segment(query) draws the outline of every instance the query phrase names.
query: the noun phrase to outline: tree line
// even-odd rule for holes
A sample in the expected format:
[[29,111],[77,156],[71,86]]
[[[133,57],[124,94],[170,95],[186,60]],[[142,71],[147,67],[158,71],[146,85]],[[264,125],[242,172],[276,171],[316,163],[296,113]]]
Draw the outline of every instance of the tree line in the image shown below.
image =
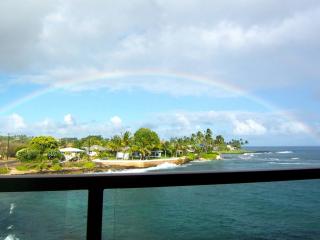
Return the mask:
[[[148,128],[140,128],[133,134],[128,131],[115,135],[110,138],[105,138],[100,135],[91,135],[80,139],[76,138],[63,138],[59,139],[49,136],[28,137],[24,135],[7,137],[8,136],[0,136],[0,154],[3,158],[8,152],[10,157],[16,157],[27,161],[49,159],[53,160],[62,158],[64,156],[59,152],[59,148],[72,147],[82,149],[89,149],[96,145],[104,147],[107,150],[98,152],[97,158],[111,158],[115,157],[117,152],[129,153],[132,157],[134,153],[138,153],[139,158],[146,159],[151,155],[152,151],[162,151],[162,155],[166,157],[176,157],[193,153],[197,154],[204,153],[210,153],[220,151],[228,151],[231,147],[235,149],[239,149],[248,142],[242,139],[233,139],[227,142],[222,135],[214,136],[212,130],[209,128],[204,131],[198,131],[188,136],[176,137],[166,140],[161,140],[156,132]],[[9,151],[8,148],[8,141],[9,143]]]

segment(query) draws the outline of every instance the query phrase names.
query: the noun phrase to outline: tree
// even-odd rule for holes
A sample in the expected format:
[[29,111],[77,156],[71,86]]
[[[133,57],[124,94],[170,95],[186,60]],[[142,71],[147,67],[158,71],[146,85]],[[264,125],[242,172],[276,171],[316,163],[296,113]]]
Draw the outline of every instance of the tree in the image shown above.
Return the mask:
[[116,136],[113,136],[110,140],[108,144],[108,146],[113,153],[115,153],[121,150],[122,148],[122,138],[118,135],[114,135]]
[[82,146],[91,147],[89,146],[96,145],[103,145],[104,141],[103,137],[100,135],[91,135],[81,139],[80,141]]
[[205,147],[207,153],[209,149],[211,146],[212,148],[213,142],[213,134],[211,129],[209,127],[206,131],[204,138],[205,138]]
[[49,150],[54,150],[58,149],[59,144],[57,140],[54,138],[50,136],[37,136],[39,137],[34,137],[30,142],[30,147],[37,150],[42,154]]
[[171,145],[169,141],[165,141],[161,143],[161,148],[164,152],[164,156],[167,157],[168,152],[171,156],[172,154],[172,149]]
[[225,144],[225,141],[222,135],[217,135],[215,140],[215,144],[217,145],[221,145],[220,146]]
[[153,131],[147,128],[141,128],[135,132],[134,137],[134,144],[135,146],[141,154],[142,155],[142,159],[145,159],[150,153],[152,149],[159,147],[160,143],[160,140],[156,132]]
[[[121,143],[123,152],[126,153],[128,152],[126,151],[132,151],[132,149],[130,148],[132,145],[132,139],[131,132],[127,131],[122,135]],[[125,154],[122,156],[125,157]]]

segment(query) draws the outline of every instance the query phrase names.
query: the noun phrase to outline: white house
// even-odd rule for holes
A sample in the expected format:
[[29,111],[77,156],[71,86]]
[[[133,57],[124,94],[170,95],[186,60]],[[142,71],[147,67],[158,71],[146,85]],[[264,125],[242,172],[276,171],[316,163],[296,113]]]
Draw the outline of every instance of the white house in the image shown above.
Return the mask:
[[162,152],[164,151],[160,150],[153,150],[155,151],[151,151],[151,153],[150,157],[153,158],[161,158]]
[[107,148],[106,148],[102,146],[96,145],[92,145],[92,147],[91,145],[89,149],[89,147],[84,147],[84,148],[89,156],[93,157],[97,156],[99,152],[102,152],[107,151]]
[[236,148],[230,145],[225,146],[229,149],[227,150],[233,151],[231,150],[236,150]]
[[71,147],[67,148],[59,149],[59,150],[64,156],[66,161],[75,160],[79,160],[80,158],[80,153],[81,153],[86,151],[76,148],[72,148]]
[[129,153],[119,152],[117,152],[116,157],[117,160],[128,160],[129,158]]

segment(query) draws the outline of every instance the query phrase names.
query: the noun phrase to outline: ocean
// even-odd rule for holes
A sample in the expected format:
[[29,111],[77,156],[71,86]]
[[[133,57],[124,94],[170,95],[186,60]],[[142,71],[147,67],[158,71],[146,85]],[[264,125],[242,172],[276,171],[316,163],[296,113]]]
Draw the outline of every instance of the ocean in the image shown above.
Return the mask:
[[[320,180],[305,180],[299,181],[205,186],[153,188],[141,189],[123,189],[105,190],[104,197],[104,210],[103,239],[224,239],[304,239],[320,239]],[[0,193],[0,239],[11,240],[18,240],[85,239],[86,223],[87,191],[70,191],[68,192],[10,193]],[[320,167],[320,147],[258,147],[249,149],[258,152],[238,155],[224,155],[222,161],[195,161],[185,165],[179,166],[172,164],[166,164],[148,169],[126,170],[124,172],[158,172],[216,170],[239,170]]]

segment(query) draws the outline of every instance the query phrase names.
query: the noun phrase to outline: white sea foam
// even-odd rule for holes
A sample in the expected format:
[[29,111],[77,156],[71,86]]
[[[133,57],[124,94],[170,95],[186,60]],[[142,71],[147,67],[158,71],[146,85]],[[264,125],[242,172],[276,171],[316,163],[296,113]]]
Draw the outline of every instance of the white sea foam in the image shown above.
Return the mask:
[[3,240],[19,240],[19,238],[16,238],[15,235],[9,234],[11,235],[9,235]]
[[203,163],[213,161],[211,160],[207,160],[203,159],[205,160],[193,160],[192,163]]
[[240,159],[244,160],[248,160],[252,159],[252,156],[239,156]]
[[15,226],[11,225],[7,227],[7,231],[8,230],[14,229],[12,228]]
[[11,203],[10,206],[10,210],[9,214],[12,215],[14,212],[15,207],[16,207],[15,203]]
[[275,153],[282,154],[289,154],[294,152],[291,151],[279,151]]
[[297,157],[293,157],[293,158],[290,159],[292,160],[299,160],[301,158]]
[[173,169],[179,167],[183,167],[187,166],[187,164],[182,166],[183,165],[179,165],[171,163],[163,163],[159,165],[158,166],[146,168],[130,169],[120,170],[116,171],[110,170],[107,172],[105,173],[111,173],[109,174],[116,173],[142,173],[150,171],[160,170],[167,169]]
[[267,162],[271,164],[287,165],[301,165],[306,163],[294,163],[290,162],[292,163],[282,162]]

